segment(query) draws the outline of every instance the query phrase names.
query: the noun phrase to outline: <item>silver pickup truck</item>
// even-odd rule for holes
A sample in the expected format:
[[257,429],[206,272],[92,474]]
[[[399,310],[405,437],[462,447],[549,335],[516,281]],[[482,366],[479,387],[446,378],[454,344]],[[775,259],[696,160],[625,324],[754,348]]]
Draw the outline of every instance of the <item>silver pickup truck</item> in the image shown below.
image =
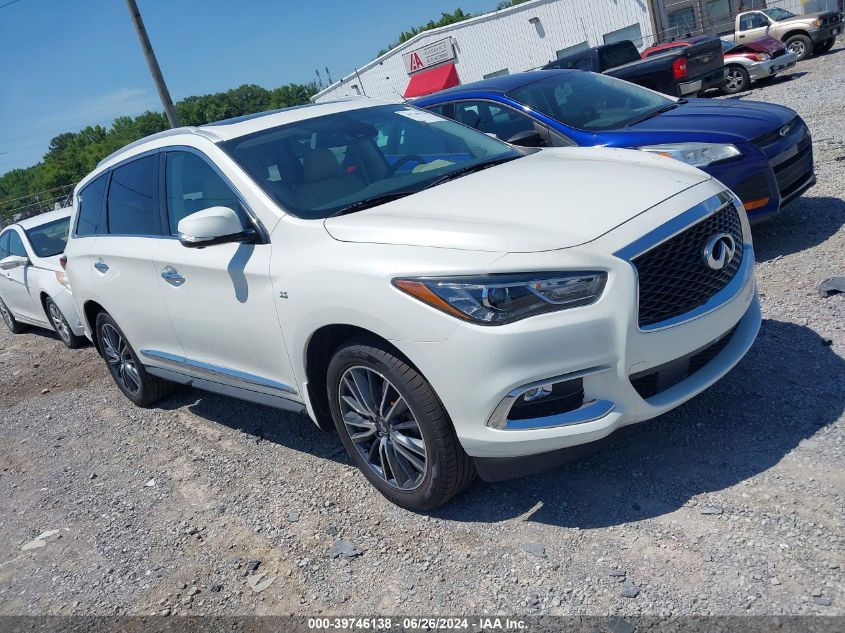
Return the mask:
[[723,35],[722,38],[741,44],[753,41],[767,35],[781,40],[789,50],[795,53],[800,61],[814,54],[823,53],[831,49],[837,36],[842,34],[843,26],[843,14],[835,11],[809,13],[797,15],[781,8],[768,8],[739,13],[736,18],[734,35]]

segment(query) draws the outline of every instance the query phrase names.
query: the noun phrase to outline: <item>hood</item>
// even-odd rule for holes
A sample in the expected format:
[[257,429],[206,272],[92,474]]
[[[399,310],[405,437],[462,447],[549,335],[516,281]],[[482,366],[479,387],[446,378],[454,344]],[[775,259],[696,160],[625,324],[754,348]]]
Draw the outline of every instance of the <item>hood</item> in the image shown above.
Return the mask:
[[54,271],[58,271],[63,270],[61,266],[60,261],[62,254],[57,255],[48,257],[38,257],[38,266],[45,269]]
[[678,161],[637,151],[599,148],[558,148],[543,150],[516,160],[465,176],[383,205],[355,213],[325,220],[324,225],[330,235],[339,241],[393,244],[499,252],[529,252],[564,248],[591,241],[657,204],[709,178],[705,173]]
[[775,21],[779,24],[795,22],[801,22],[813,20],[819,18],[826,18],[838,16],[838,12],[834,11],[827,11],[823,12],[817,12],[805,13],[782,20]]
[[[796,117],[796,112],[786,107],[774,104],[740,100],[689,99],[686,103],[664,113],[623,129],[616,130],[606,135],[618,141],[622,137],[628,146],[637,146],[649,143],[692,141],[737,143],[749,141],[784,125]],[[604,135],[597,132],[596,139],[601,143]]]
[[732,56],[742,54],[747,49],[758,52],[763,52],[771,55],[785,48],[785,45],[779,40],[773,37],[765,36],[764,37],[741,44],[732,49],[725,54],[725,59],[729,59]]

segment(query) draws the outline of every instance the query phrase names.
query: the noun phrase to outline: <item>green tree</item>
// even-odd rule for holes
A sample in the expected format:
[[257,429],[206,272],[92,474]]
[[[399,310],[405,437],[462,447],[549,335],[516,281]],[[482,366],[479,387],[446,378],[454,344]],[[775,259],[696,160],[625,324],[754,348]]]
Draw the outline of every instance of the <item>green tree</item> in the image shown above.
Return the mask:
[[407,31],[401,32],[397,41],[387,46],[387,48],[380,50],[376,56],[380,56],[399,45],[414,37],[420,33],[440,27],[445,26],[463,21],[473,17],[472,14],[464,12],[462,9],[458,8],[452,13],[442,12],[440,19],[436,21],[432,20],[426,24],[418,27],[413,27]]

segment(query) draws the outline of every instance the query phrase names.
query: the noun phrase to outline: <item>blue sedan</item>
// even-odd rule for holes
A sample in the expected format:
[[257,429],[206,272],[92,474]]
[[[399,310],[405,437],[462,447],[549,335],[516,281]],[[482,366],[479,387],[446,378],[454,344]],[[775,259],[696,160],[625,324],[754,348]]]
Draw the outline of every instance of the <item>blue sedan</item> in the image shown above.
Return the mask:
[[815,184],[811,138],[807,126],[796,112],[780,105],[733,100],[677,99],[604,75],[575,70],[547,70],[508,75],[463,85],[412,101],[415,106],[428,109],[516,145],[535,146],[603,146],[639,149],[675,158],[701,168],[733,190],[744,203],[752,224],[769,218]]

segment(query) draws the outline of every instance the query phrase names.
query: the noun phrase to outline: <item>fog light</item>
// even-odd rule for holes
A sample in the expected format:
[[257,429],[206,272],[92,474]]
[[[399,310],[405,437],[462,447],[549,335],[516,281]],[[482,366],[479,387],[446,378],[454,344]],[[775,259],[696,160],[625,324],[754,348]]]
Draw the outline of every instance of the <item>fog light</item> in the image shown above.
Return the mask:
[[551,394],[553,390],[553,384],[547,384],[539,387],[533,388],[525,392],[523,396],[523,402],[529,402],[543,398]]

